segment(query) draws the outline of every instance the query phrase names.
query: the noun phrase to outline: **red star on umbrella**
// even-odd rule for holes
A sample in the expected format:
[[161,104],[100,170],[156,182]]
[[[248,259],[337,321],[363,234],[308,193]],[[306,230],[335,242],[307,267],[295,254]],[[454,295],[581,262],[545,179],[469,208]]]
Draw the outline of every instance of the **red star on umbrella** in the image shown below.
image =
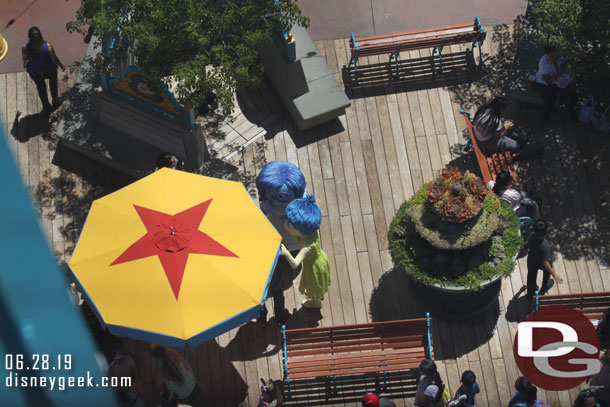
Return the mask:
[[211,199],[174,215],[172,215],[135,205],[134,206],[148,232],[135,242],[114,261],[111,266],[151,256],[158,255],[169,282],[176,298],[178,297],[189,253],[204,254],[231,257],[239,257],[206,234],[198,229],[212,200]]

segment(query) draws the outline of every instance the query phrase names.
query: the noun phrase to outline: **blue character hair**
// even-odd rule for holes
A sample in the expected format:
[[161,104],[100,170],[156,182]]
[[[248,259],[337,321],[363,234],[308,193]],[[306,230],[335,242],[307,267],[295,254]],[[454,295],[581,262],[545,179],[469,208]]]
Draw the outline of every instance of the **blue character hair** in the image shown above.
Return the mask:
[[295,198],[302,198],[305,192],[306,182],[303,174],[297,166],[291,163],[282,161],[272,161],[265,165],[257,177],[256,181],[256,185],[259,195],[264,199],[268,199],[265,193],[269,191],[284,192],[291,192]]
[[319,229],[321,221],[321,212],[319,207],[316,202],[314,195],[308,195],[307,197],[293,200],[286,208],[286,218],[296,230],[304,235],[310,235],[314,233]]

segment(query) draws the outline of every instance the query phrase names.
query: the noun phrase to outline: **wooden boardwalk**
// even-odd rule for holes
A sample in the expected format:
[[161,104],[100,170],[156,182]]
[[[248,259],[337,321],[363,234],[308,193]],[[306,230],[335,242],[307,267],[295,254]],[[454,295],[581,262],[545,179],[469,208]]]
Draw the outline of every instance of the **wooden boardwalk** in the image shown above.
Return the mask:
[[[260,130],[251,130],[251,137],[218,137],[207,142],[220,158],[226,157],[239,168],[242,178],[254,195],[253,179],[267,161],[282,160],[298,164],[308,181],[307,192],[315,194],[323,214],[321,232],[323,247],[330,259],[333,283],[321,309],[321,317],[300,307],[299,276],[284,276],[287,309],[294,311],[288,327],[325,326],[419,317],[425,312],[414,302],[406,276],[394,268],[388,251],[387,230],[396,211],[423,183],[431,181],[443,166],[450,163],[474,170],[471,155],[453,155],[451,147],[464,140],[461,133],[465,126],[459,109],[475,107],[490,97],[507,73],[498,72],[493,62],[499,56],[512,62],[499,38],[511,38],[511,27],[493,27],[482,50],[489,65],[481,72],[464,62],[464,47],[446,47],[447,74],[434,76],[429,70],[429,51],[402,54],[401,69],[405,74],[401,81],[387,81],[386,57],[362,59],[362,86],[352,89],[343,70],[349,59],[348,39],[320,41],[316,44],[339,81],[345,86],[353,104],[338,121],[299,134],[269,88],[237,97],[241,108],[260,109],[261,115],[247,116],[220,132],[225,134],[275,112],[272,122],[259,123]],[[550,221],[555,268],[564,278],[564,284],[554,286],[550,293],[610,291],[609,251],[610,245],[610,138],[555,113],[549,127],[538,121],[536,112],[512,111],[518,125],[532,129],[535,138],[548,148],[542,160],[520,163],[520,173],[527,186],[543,199],[542,215]],[[92,200],[109,192],[108,181],[116,176],[84,158],[74,158],[77,176],[53,164],[56,142],[34,113],[41,110],[34,84],[22,73],[0,75],[0,114],[22,175],[39,207],[46,235],[61,264],[69,258]],[[512,354],[512,340],[518,323],[527,313],[522,291],[527,273],[523,257],[511,277],[503,280],[498,305],[477,318],[465,322],[434,320],[435,356],[441,375],[453,393],[457,389],[462,370],[474,370],[481,389],[477,406],[505,406],[513,392],[513,382],[520,375]],[[258,401],[260,378],[282,378],[282,336],[272,320],[264,329],[253,321],[185,353],[201,383],[212,393],[216,406],[236,406],[244,400],[254,407]],[[324,405],[357,406],[360,394],[374,390],[372,378],[340,382],[342,394],[327,401],[316,390],[316,382],[294,387],[299,399],[287,405]],[[388,392],[398,406],[413,406],[413,379],[406,375],[391,377]],[[126,345],[135,355],[144,387],[150,389],[151,377],[146,344],[129,340]],[[540,391],[539,397],[554,406],[570,406],[579,389],[561,392]],[[61,92],[69,89],[76,71],[72,70],[60,79]],[[17,110],[23,112],[18,126],[13,125]]]

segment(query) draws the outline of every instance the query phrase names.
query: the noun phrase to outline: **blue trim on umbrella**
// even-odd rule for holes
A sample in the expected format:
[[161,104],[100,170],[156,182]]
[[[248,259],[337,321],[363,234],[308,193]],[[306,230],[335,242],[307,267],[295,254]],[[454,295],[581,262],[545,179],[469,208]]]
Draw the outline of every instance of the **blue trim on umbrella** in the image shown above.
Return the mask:
[[[281,252],[281,246],[278,246],[275,258],[269,272],[263,292],[261,302],[255,306],[231,317],[226,320],[199,333],[188,339],[179,338],[150,331],[118,325],[109,324],[105,323],[99,311],[87,292],[70,267],[69,268],[72,278],[74,282],[103,328],[107,329],[110,333],[116,336],[131,338],[157,344],[168,346],[179,349],[183,349],[187,343],[192,348],[197,346],[249,321],[258,317],[260,313],[260,310],[266,299],[271,280]],[[243,183],[235,181],[226,181],[239,183],[247,191]],[[119,191],[114,191],[111,195]],[[91,212],[87,214],[87,219]],[[272,226],[271,221],[267,220]]]
[[99,311],[91,299],[89,295],[72,270],[70,269],[73,281],[103,328],[108,330],[111,334],[121,337],[126,337],[167,346],[179,349],[183,349],[187,342],[191,348],[193,348],[230,330],[258,317],[262,306],[266,298],[270,283],[281,252],[281,247],[279,247],[267,279],[260,304],[244,311],[212,327],[211,327],[188,339],[179,338],[150,331],[105,323]]
[[85,300],[93,313],[101,324],[102,328],[106,329],[107,326],[102,317],[99,311],[91,299],[89,295],[72,270],[68,265],[68,267],[72,276],[73,281],[77,287],[78,291],[82,294]]
[[186,340],[184,339],[149,331],[139,329],[116,325],[107,324],[108,331],[114,335],[121,337],[126,337],[167,346],[179,349],[183,349],[187,343],[192,349],[203,343],[245,323],[257,317],[260,312],[260,305],[255,306],[226,320]]
[[281,245],[280,245],[277,252],[269,274],[266,282],[261,301],[261,307],[262,307],[267,297],[271,279],[272,279],[279,257],[281,253]]

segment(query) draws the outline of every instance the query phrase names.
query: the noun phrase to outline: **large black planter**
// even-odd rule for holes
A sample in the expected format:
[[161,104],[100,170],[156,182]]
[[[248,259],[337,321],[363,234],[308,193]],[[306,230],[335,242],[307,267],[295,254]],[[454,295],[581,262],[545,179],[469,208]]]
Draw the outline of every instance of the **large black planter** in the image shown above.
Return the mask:
[[410,278],[410,280],[415,298],[419,302],[423,309],[429,312],[436,318],[443,319],[458,320],[469,319],[481,314],[488,310],[495,302],[499,294],[501,287],[501,277],[499,276],[494,279],[488,281],[482,285],[480,289],[476,291],[465,287],[444,287],[435,284],[431,285],[425,284]]

